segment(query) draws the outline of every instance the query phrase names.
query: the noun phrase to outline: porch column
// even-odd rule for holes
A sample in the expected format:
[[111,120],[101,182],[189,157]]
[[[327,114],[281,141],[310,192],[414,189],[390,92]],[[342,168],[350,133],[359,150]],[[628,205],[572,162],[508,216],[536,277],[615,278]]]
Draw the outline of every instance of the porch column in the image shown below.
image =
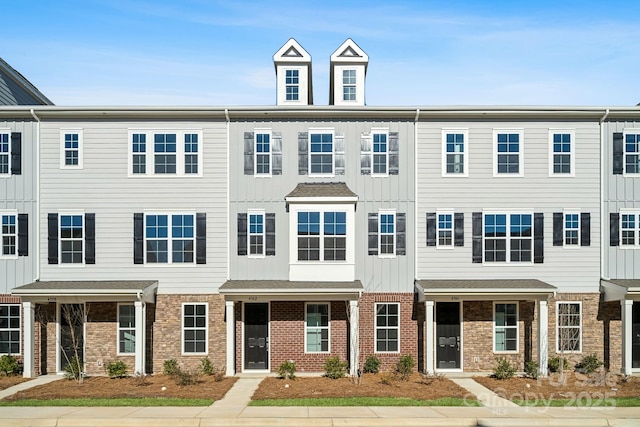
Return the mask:
[[435,351],[434,346],[434,301],[425,301],[425,372],[432,375],[435,371],[434,355]]
[[539,371],[539,375],[543,377],[548,376],[548,302],[545,300],[539,300],[537,305],[538,305],[537,331],[538,335],[538,349]]
[[622,374],[627,375],[631,375],[632,365],[632,316],[633,300],[621,300],[622,340]]
[[143,375],[145,374],[145,343],[146,345],[145,328],[144,303],[141,301],[134,301],[135,321],[135,354],[134,371],[136,374]]
[[226,376],[235,376],[235,306],[234,301],[225,301],[226,323]]
[[23,378],[33,378],[35,375],[35,350],[34,352],[35,345],[34,322],[35,315],[34,304],[28,301],[23,301],[22,305],[23,313],[23,333],[24,337],[23,342]]
[[349,344],[350,348],[350,358],[351,362],[350,371],[350,375],[357,375],[359,367],[359,311],[358,300],[349,300],[350,340]]

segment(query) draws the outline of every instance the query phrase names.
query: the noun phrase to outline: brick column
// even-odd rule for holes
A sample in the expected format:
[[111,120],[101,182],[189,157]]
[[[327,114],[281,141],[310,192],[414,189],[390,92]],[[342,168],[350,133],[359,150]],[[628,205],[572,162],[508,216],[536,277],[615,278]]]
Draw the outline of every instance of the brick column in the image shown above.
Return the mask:
[[235,318],[234,301],[225,301],[226,325],[226,376],[235,376]]
[[429,374],[433,374],[435,370],[435,363],[434,356],[435,352],[434,343],[434,301],[425,301],[425,373]]
[[145,374],[145,349],[146,345],[145,326],[145,304],[141,301],[134,301],[135,319],[135,354],[134,371],[136,374],[143,375]]
[[25,300],[22,304],[23,312],[23,332],[24,336],[23,343],[23,378],[33,378],[35,375],[35,368],[34,364],[35,360],[35,353],[34,349],[35,345],[34,322],[35,312],[33,303]]
[[631,375],[632,365],[632,316],[633,300],[621,300],[621,309],[622,331],[622,374],[627,375]]
[[359,311],[358,300],[349,300],[350,335],[349,346],[351,364],[350,369],[350,375],[358,375],[359,355]]
[[544,377],[548,375],[548,302],[545,300],[539,300],[537,305],[538,307],[537,325],[538,331],[538,347],[539,369],[539,375]]

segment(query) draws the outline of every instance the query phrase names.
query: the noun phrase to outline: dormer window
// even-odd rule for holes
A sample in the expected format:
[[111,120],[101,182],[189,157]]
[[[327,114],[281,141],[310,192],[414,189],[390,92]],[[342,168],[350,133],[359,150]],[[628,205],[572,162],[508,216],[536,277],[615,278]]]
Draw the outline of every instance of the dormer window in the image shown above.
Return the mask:
[[343,70],[343,101],[356,101],[356,69],[349,69],[347,70]]
[[286,101],[299,101],[299,70],[293,69],[288,69],[285,76],[286,94]]

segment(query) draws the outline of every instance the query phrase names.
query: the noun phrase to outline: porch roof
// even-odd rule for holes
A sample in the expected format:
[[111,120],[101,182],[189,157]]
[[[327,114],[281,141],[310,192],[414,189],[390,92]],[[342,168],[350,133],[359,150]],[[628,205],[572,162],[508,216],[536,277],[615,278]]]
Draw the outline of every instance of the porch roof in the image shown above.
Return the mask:
[[316,202],[320,201],[341,202],[357,202],[358,196],[347,187],[346,183],[299,183],[294,190],[284,197],[286,202],[307,202],[311,201]]
[[469,298],[505,297],[516,298],[532,298],[536,299],[545,298],[553,294],[557,291],[556,287],[537,279],[497,279],[457,280],[454,279],[450,280],[416,280],[416,287],[422,299],[428,299],[428,297],[444,297],[455,296]]
[[628,299],[640,300],[640,279],[601,279],[601,289],[604,293],[604,301],[612,301]]
[[153,302],[158,285],[158,281],[152,280],[143,281],[121,280],[110,280],[108,281],[38,281],[15,288],[11,291],[12,295],[21,297],[26,300],[36,301],[43,300],[76,298],[80,298],[91,301],[134,301],[139,299],[148,302]]
[[229,280],[222,285],[219,289],[220,294],[233,298],[255,296],[275,298],[294,299],[307,299],[311,297],[333,298],[346,300],[356,298],[364,289],[362,284],[359,280],[344,282],[312,281],[265,280]]

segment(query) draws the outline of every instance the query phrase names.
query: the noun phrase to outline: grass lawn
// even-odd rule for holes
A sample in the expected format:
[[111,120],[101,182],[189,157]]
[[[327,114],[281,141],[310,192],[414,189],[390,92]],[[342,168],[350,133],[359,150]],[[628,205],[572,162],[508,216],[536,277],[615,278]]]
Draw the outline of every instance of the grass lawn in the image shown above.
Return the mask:
[[249,406],[311,406],[315,407],[330,406],[480,406],[479,402],[475,400],[466,400],[462,398],[445,398],[433,400],[423,400],[406,398],[380,397],[344,397],[340,398],[308,398],[286,399],[274,399],[254,400],[249,403]]
[[33,399],[29,399],[10,401],[0,401],[0,406],[25,406],[32,407],[55,406],[73,406],[96,407],[114,407],[133,406],[137,407],[180,406],[210,406],[214,401],[211,399],[196,399],[174,398],[69,398],[65,399],[53,399],[49,400]]

